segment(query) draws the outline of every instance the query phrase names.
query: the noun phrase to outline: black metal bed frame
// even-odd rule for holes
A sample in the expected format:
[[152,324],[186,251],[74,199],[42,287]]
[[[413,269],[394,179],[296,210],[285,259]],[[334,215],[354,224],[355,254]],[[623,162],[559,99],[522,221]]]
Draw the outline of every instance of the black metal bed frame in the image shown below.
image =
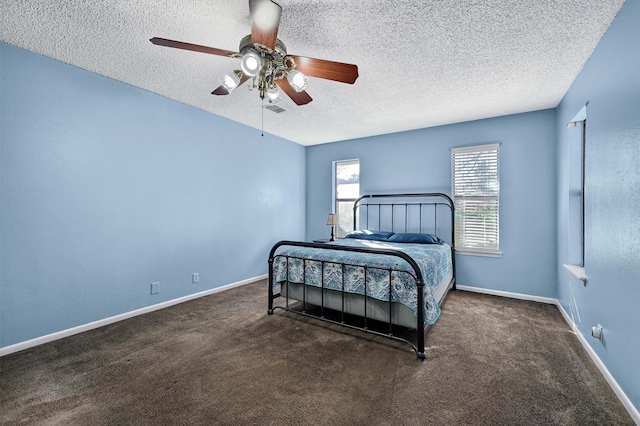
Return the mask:
[[[272,314],[276,309],[280,309],[327,322],[381,336],[409,344],[414,350],[419,359],[426,359],[424,346],[425,332],[429,326],[424,324],[424,281],[422,273],[415,260],[404,252],[388,249],[367,248],[294,241],[279,241],[272,247],[269,256],[268,314]],[[400,270],[363,265],[341,264],[343,285],[341,290],[342,306],[340,321],[325,317],[325,303],[324,268],[326,263],[337,264],[335,262],[306,259],[295,256],[275,254],[282,246],[306,247],[330,250],[376,254],[398,257],[406,261],[409,265],[412,271]],[[373,206],[378,208],[378,229],[381,230],[382,206],[391,206],[391,231],[394,232],[394,210],[396,206],[404,207],[404,232],[408,231],[408,207],[419,206],[419,230],[422,234],[422,210],[424,206],[434,206],[434,232],[437,236],[437,216],[438,206],[448,207],[450,211],[451,238],[449,243],[452,251],[452,277],[445,292],[455,288],[456,279],[455,268],[454,205],[452,200],[448,195],[441,193],[411,193],[409,194],[374,194],[361,196],[354,203],[354,229],[357,229],[358,209],[366,206],[365,227],[369,230],[369,208]],[[418,306],[415,343],[393,334],[393,303],[391,299],[391,276],[393,272],[410,274],[416,283]],[[289,259],[299,259],[303,261],[303,277],[306,277],[306,261],[321,262],[321,287],[319,288],[321,297],[320,316],[307,312],[306,289],[307,285],[303,284],[302,311],[289,308]],[[387,270],[389,275],[389,312],[388,333],[379,332],[368,327],[366,278],[368,269]],[[344,274],[345,266],[364,267],[364,323],[362,327],[345,322],[345,303]],[[274,262],[277,257],[286,257],[287,293],[284,306],[274,306],[273,301],[283,294],[273,292],[274,275],[273,270]],[[370,200],[395,198],[399,199],[418,198],[430,199],[439,198],[445,201],[387,203],[381,202],[375,203]],[[442,299],[446,298],[446,292]]]

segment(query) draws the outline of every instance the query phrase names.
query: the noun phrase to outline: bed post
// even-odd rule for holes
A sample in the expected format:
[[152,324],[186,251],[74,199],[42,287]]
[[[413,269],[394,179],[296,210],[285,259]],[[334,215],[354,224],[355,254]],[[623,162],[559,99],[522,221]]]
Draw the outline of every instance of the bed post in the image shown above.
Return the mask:
[[[425,331],[424,322],[424,303],[418,303],[417,328],[416,326],[417,347],[416,354],[418,359],[422,360],[426,359],[424,329]],[[417,293],[418,301],[424,301],[424,284],[422,280],[418,278],[416,283],[417,287]]]
[[273,314],[273,284],[272,286],[273,280],[273,255],[270,255],[268,262],[268,266],[269,270],[268,271],[268,309],[267,313],[270,315]]
[[452,289],[456,291],[456,281],[457,283],[456,274],[456,261],[455,257],[456,253],[455,248],[455,204],[452,198],[444,194],[443,195],[448,201],[450,207],[451,215],[451,254],[453,277],[453,282]]

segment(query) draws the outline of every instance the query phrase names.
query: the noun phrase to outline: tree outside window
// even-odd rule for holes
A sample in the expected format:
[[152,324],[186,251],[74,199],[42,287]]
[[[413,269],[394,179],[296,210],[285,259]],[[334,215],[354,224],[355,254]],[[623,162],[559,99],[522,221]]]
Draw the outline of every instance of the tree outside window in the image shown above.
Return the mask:
[[350,160],[346,161],[339,161],[335,162],[335,212],[337,215],[339,224],[337,228],[336,236],[339,238],[344,238],[348,232],[353,231],[353,206],[360,193],[359,184],[359,160]]

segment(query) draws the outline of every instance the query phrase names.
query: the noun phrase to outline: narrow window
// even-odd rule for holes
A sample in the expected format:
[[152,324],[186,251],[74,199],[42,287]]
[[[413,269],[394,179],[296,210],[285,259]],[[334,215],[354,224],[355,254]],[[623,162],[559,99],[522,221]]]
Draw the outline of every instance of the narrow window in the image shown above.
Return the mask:
[[586,104],[568,125],[572,133],[569,141],[568,150],[569,172],[568,187],[569,191],[568,196],[568,205],[569,209],[568,220],[568,246],[569,256],[568,263],[574,265],[584,267],[584,218],[585,170],[584,171],[585,159],[586,129],[587,124],[586,115]]
[[338,161],[334,163],[335,199],[335,213],[337,214],[339,225],[337,226],[336,237],[341,238],[345,237],[347,233],[353,230],[353,206],[355,201],[359,196],[360,191],[359,184],[359,160],[348,160],[346,161]]
[[463,253],[493,256],[500,256],[499,247],[499,143],[488,145],[456,148],[452,149],[452,191],[456,210],[455,217],[455,227],[456,251]]

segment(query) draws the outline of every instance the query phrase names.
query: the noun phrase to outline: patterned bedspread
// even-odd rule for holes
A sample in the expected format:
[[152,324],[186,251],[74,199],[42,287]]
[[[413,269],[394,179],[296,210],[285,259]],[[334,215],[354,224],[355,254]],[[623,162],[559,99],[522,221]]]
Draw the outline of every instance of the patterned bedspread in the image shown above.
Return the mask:
[[[418,304],[415,280],[411,274],[403,271],[413,271],[408,263],[399,257],[373,254],[300,247],[291,247],[281,251],[274,261],[274,287],[287,280],[287,263],[289,282],[310,284],[321,288],[323,271],[325,288],[341,291],[343,279],[342,264],[357,265],[367,265],[366,282],[366,296],[385,301],[389,301],[389,268],[399,272],[391,272],[391,297],[392,301],[401,303],[413,310],[416,317]],[[440,315],[440,309],[433,295],[433,290],[452,272],[451,251],[450,245],[394,243],[354,239],[344,239],[330,244],[350,246],[400,250],[412,257],[419,266],[424,278],[424,300],[425,324],[434,324]],[[344,285],[347,292],[365,295],[365,274],[363,266],[344,266]],[[295,256],[301,259],[289,258],[288,263],[284,255]],[[324,270],[321,261],[325,261]]]

